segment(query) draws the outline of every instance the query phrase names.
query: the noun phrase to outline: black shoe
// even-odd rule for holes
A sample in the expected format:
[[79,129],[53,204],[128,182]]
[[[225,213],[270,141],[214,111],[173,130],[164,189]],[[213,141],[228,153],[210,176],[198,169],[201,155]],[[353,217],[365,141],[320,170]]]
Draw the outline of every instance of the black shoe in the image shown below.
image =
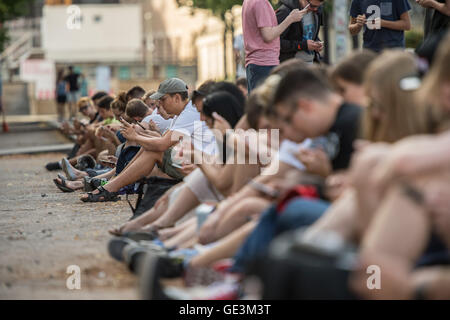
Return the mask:
[[59,162],[52,162],[48,163],[45,167],[48,171],[51,171],[62,170],[62,168]]
[[142,264],[139,269],[140,271],[139,286],[141,298],[145,300],[173,300],[164,291],[162,287],[160,282],[160,278],[163,278],[164,269],[166,265],[167,258],[163,258],[152,254],[146,254],[142,259]]
[[[148,254],[154,255],[156,256],[167,257],[167,251],[165,248],[155,245],[148,241],[139,241],[141,242],[132,243],[124,247],[123,254],[124,260],[129,269],[132,273],[139,274],[141,269],[139,269],[142,265],[144,257]],[[168,268],[162,274],[163,277],[177,277],[182,274],[182,267],[181,263],[179,264],[167,262],[165,268]]]
[[116,260],[122,262],[124,261],[123,251],[126,246],[130,244],[134,244],[135,242],[136,241],[127,238],[121,237],[114,237],[109,241],[108,246],[108,251],[111,256],[112,257]]

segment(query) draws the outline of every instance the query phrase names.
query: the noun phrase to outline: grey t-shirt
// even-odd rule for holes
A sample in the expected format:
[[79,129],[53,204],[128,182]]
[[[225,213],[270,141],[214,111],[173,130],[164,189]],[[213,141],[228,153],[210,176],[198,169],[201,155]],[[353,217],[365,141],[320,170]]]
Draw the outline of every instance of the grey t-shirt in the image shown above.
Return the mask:
[[[303,23],[303,39],[301,40],[313,40],[315,33],[316,29],[314,16],[312,12],[309,12],[304,16],[302,21]],[[314,51],[302,50],[297,52],[295,57],[303,60],[304,62],[309,63],[313,63],[314,59]]]

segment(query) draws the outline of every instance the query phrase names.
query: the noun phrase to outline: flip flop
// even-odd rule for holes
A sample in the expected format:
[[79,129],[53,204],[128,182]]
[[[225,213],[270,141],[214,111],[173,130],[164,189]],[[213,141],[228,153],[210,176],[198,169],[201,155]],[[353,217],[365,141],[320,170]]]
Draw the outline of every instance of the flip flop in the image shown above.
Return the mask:
[[69,161],[65,158],[63,158],[61,162],[61,165],[62,169],[66,176],[70,181],[74,181],[77,180],[77,177],[71,166]]
[[62,192],[67,193],[71,193],[75,192],[75,190],[70,188],[66,185],[66,179],[62,177],[60,177],[60,178],[62,182],[61,184],[57,179],[53,179],[53,181],[55,184]]
[[150,241],[155,240],[158,236],[157,232],[153,232],[135,231],[127,231],[129,232],[122,233],[122,236],[133,240],[136,241]]

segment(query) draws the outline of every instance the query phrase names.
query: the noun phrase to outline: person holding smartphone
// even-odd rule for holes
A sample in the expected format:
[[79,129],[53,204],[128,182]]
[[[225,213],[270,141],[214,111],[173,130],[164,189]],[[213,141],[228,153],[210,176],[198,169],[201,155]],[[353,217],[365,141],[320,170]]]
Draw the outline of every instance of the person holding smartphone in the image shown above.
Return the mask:
[[411,29],[411,23],[409,13],[411,6],[407,0],[353,0],[351,4],[350,11],[351,20],[348,29],[353,37],[363,30],[363,47],[372,50],[376,52],[380,52],[384,49],[389,48],[405,48],[405,42],[404,31]]
[[319,54],[323,47],[323,43],[319,38],[320,25],[322,25],[322,5],[325,0],[281,0],[281,5],[276,13],[278,24],[286,19],[293,10],[300,10],[305,13],[301,21],[291,24],[280,36],[281,43],[280,56],[280,63],[292,58],[298,58],[311,65],[314,61],[319,62],[320,58]]

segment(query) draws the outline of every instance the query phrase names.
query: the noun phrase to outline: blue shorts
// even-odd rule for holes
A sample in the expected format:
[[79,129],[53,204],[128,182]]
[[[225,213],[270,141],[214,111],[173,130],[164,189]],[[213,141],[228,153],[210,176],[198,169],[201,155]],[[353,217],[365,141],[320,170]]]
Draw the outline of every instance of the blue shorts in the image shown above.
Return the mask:
[[72,103],[77,103],[80,97],[80,92],[78,91],[71,91],[67,92],[67,102]]

